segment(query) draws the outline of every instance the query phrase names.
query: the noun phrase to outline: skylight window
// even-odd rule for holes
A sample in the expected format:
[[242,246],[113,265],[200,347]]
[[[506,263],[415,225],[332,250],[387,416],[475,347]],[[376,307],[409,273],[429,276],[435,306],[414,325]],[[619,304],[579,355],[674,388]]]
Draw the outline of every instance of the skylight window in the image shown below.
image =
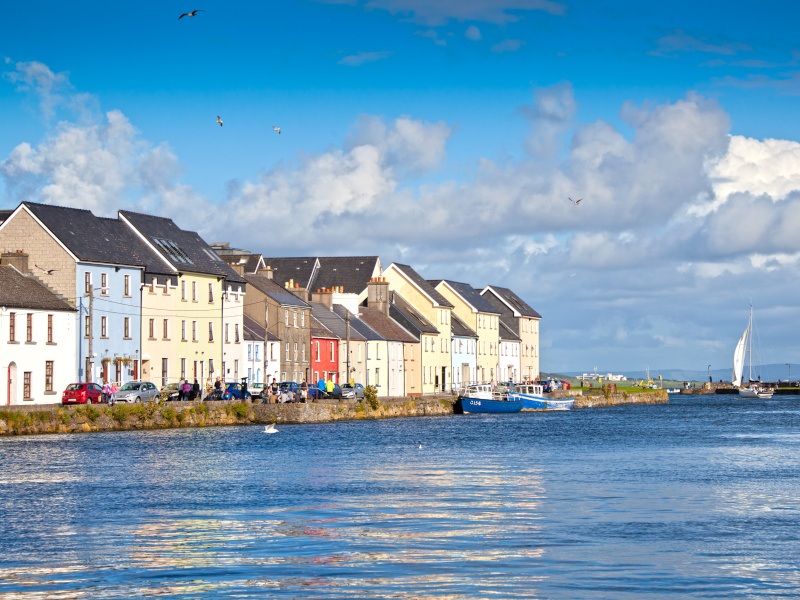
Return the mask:
[[188,256],[176,243],[171,240],[160,238],[153,238],[154,243],[168,256],[176,263],[185,264],[194,264]]

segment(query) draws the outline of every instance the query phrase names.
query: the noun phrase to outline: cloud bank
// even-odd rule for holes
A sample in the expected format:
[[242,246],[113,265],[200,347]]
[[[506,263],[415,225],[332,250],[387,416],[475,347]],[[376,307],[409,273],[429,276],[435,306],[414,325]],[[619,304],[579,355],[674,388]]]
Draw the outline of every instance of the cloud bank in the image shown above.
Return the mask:
[[[268,255],[379,254],[386,263],[396,260],[411,264],[426,276],[511,286],[545,316],[546,327],[559,332],[560,346],[549,350],[550,361],[566,360],[569,345],[619,339],[643,356],[674,347],[690,327],[698,344],[720,345],[714,310],[708,322],[696,323],[697,306],[682,306],[679,298],[694,297],[698,306],[719,303],[726,311],[741,308],[743,286],[749,297],[779,293],[780,285],[765,276],[779,269],[787,277],[797,277],[800,246],[800,143],[784,140],[757,140],[729,134],[729,118],[716,102],[693,94],[669,104],[620,106],[627,134],[607,122],[575,123],[577,101],[568,82],[534,91],[530,103],[516,109],[526,133],[522,158],[499,161],[482,156],[470,176],[460,180],[436,179],[450,144],[458,143],[452,125],[401,116],[391,119],[362,115],[340,146],[321,153],[297,156],[292,162],[230,185],[227,198],[205,199],[183,182],[181,162],[166,143],[146,141],[120,110],[96,113],[88,123],[85,110],[75,110],[75,119],[59,121],[42,141],[20,143],[0,165],[12,206],[25,199],[89,209],[100,215],[112,215],[121,207],[173,217],[181,227],[198,230],[208,241],[227,241]],[[70,87],[67,75],[54,75],[43,65],[27,65],[15,69],[32,77],[13,80],[23,92],[38,95],[43,116],[86,102]],[[236,231],[236,240],[220,240],[218,231]],[[567,197],[584,198],[577,207]]]

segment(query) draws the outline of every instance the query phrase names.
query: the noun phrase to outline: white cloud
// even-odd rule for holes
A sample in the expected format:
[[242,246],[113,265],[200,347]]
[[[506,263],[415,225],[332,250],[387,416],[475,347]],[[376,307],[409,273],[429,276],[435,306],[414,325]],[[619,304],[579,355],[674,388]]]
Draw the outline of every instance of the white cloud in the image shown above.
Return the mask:
[[480,30],[474,25],[469,25],[465,31],[464,36],[467,39],[471,41],[481,41],[482,37]]
[[385,10],[393,14],[410,17],[416,21],[430,25],[440,25],[452,20],[461,21],[475,21],[502,24],[517,21],[521,12],[540,11],[561,16],[566,11],[563,3],[546,0],[437,0],[433,3],[429,0],[367,0],[364,4],[368,8]]
[[387,51],[377,51],[375,52],[360,52],[356,54],[346,56],[339,60],[338,64],[349,66],[360,66],[367,63],[379,61],[391,56],[391,52]]
[[510,53],[518,51],[524,45],[523,41],[515,39],[507,39],[502,41],[491,46],[491,51],[499,54],[506,53]]

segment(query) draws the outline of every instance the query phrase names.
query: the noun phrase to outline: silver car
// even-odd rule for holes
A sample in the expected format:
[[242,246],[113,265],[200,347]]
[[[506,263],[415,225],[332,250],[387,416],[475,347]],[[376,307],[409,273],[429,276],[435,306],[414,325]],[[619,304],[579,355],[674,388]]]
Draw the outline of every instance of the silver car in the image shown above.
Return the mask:
[[113,394],[111,398],[111,402],[122,402],[131,403],[156,400],[159,398],[159,391],[153,383],[140,381],[131,381],[126,383]]

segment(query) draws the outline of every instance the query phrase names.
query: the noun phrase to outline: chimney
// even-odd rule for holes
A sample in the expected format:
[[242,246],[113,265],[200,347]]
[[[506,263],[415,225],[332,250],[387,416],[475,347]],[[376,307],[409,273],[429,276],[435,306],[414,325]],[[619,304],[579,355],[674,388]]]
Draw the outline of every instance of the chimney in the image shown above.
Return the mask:
[[299,283],[295,282],[293,287],[288,288],[288,291],[297,297],[305,302],[308,302],[310,298],[309,290],[305,288],[300,287]]
[[387,315],[389,314],[389,286],[384,277],[378,277],[376,278],[371,278],[368,284],[367,306],[378,310]]
[[320,290],[318,288],[317,292],[312,294],[312,301],[321,303],[327,307],[327,308],[332,309],[332,290],[324,288]]
[[265,274],[268,279],[272,280],[273,278],[273,271],[272,267],[268,265],[268,266],[265,267]]
[[30,273],[28,261],[29,255],[18,249],[16,252],[4,252],[0,257],[0,264],[9,265],[13,266],[22,273],[26,274]]

